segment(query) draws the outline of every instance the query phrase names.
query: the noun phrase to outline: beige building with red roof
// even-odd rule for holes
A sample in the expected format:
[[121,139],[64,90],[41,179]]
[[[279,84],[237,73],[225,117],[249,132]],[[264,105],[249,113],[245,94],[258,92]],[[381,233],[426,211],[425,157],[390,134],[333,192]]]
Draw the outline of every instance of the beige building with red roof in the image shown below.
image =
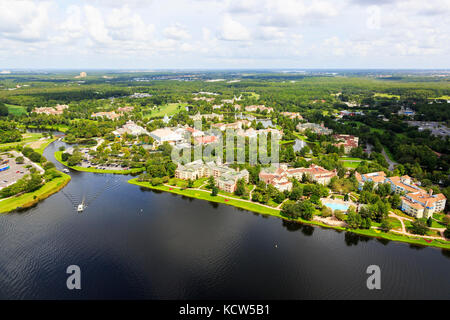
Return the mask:
[[323,168],[312,163],[309,168],[292,168],[288,169],[286,165],[281,165],[279,168],[273,167],[261,170],[259,177],[261,180],[268,184],[272,184],[276,188],[281,191],[288,190],[292,190],[292,184],[289,180],[291,178],[295,178],[300,181],[303,177],[303,174],[307,176],[313,181],[320,184],[325,185],[329,184],[332,178],[337,175],[337,170],[330,171]]
[[361,175],[360,173],[356,171],[355,173],[355,177],[358,182],[358,190],[362,190],[364,183],[369,181],[374,183],[374,188],[376,188],[380,183],[384,183],[386,178],[386,174],[382,171],[364,174]]
[[345,153],[349,153],[353,148],[358,148],[359,138],[352,135],[342,134],[335,134],[337,135],[333,135],[333,138],[338,141],[338,142],[333,145],[337,147],[343,146],[344,148]]
[[415,217],[420,218],[428,218],[432,216],[436,212],[440,212],[444,210],[446,202],[446,197],[442,193],[434,195],[431,189],[429,193],[427,193],[423,190],[422,191],[412,192],[405,195],[401,197],[402,201],[401,208],[404,212]]
[[34,108],[32,112],[39,114],[56,115],[62,115],[64,110],[69,108],[69,106],[67,105],[61,105],[59,104],[54,107],[46,107]]
[[258,109],[260,112],[267,111],[268,114],[269,113],[273,112],[273,108],[271,107],[266,107],[263,105],[250,105],[252,106],[247,106],[245,107],[245,111],[250,112],[256,112]]
[[377,172],[360,175],[357,171],[354,176],[358,181],[360,190],[361,190],[365,182],[370,181],[374,182],[375,187],[380,183],[389,183],[391,187],[391,191],[397,194],[401,194],[401,210],[408,214],[417,218],[428,218],[433,215],[433,213],[445,210],[446,198],[442,193],[433,195],[431,190],[429,193],[412,182],[412,178],[406,175],[402,176],[386,177],[386,173],[382,172]]
[[281,112],[280,114],[283,116],[288,117],[290,119],[298,119],[302,120],[303,118],[300,113],[296,112]]

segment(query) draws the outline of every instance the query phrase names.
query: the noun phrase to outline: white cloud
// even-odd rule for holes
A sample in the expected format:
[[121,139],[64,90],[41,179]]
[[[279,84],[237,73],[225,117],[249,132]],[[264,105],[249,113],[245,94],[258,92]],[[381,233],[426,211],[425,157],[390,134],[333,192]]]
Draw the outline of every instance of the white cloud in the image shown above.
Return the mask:
[[375,60],[380,63],[379,67],[424,67],[426,62],[432,65],[450,68],[450,25],[447,18],[450,13],[450,0],[423,1],[409,0],[342,0],[228,0],[224,1],[190,0],[151,1],[135,0],[125,2],[117,0],[86,0],[66,3],[54,0],[0,0],[0,64],[13,67],[19,61],[23,61],[24,66],[31,66],[41,60],[40,67],[59,59],[60,64],[53,67],[67,67],[67,61],[88,64],[92,67],[126,65],[131,61],[151,61],[167,68],[174,61],[188,67],[204,66],[213,67],[235,66],[244,61],[250,66],[275,67],[281,62],[284,67],[297,66],[300,60],[304,67],[352,67],[355,59],[369,65]]
[[223,40],[234,41],[239,41],[250,40],[250,33],[248,29],[243,25],[228,15],[226,15],[223,20],[221,37]]
[[186,28],[179,24],[174,24],[164,29],[164,35],[168,38],[176,40],[185,40],[191,38],[190,34],[189,33],[186,29]]
[[39,2],[35,3],[30,1],[21,1],[0,1],[0,34],[7,38],[23,41],[37,41],[45,39],[49,26],[49,17],[48,13],[50,9],[51,5],[49,2]]

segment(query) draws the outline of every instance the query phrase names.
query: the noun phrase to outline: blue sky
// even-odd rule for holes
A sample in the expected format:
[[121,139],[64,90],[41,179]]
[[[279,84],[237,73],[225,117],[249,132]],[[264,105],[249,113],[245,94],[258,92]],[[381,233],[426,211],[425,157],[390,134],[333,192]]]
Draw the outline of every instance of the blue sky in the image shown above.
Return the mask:
[[450,0],[423,1],[411,0],[322,0],[318,1],[294,0],[149,0],[130,0],[52,1],[0,0],[0,68],[110,68],[133,69],[188,68],[450,68]]

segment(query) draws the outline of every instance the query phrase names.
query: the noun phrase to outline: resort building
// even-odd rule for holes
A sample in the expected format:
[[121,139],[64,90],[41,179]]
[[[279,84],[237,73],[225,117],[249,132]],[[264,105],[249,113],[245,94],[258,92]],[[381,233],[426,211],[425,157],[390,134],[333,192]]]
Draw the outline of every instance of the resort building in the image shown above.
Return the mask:
[[222,114],[210,113],[212,114],[203,114],[197,113],[197,114],[193,116],[189,116],[192,120],[196,121],[200,121],[204,118],[207,120],[211,120],[216,119],[220,121],[222,121],[224,117]]
[[207,102],[211,102],[215,100],[215,98],[199,97],[194,97],[193,100],[197,101],[202,100]]
[[211,124],[211,128],[215,128],[221,130],[219,131],[224,131],[228,129],[238,130],[243,128],[244,127],[249,127],[251,124],[251,122],[247,120],[239,120],[233,123],[223,123]]
[[427,218],[427,219],[433,215],[433,213],[443,211],[445,207],[446,201],[446,197],[441,193],[434,196],[432,190],[428,193],[423,190],[415,192],[409,193],[401,197],[402,200],[401,209],[406,213],[417,218]]
[[349,153],[353,148],[358,148],[359,138],[352,135],[340,134],[336,134],[338,135],[333,135],[333,138],[338,141],[338,142],[333,145],[339,148],[339,147],[343,146],[344,147],[344,151],[345,153]]
[[423,192],[423,189],[422,189],[412,182],[412,178],[406,175],[399,177],[397,176],[386,178],[385,182],[389,183],[391,186],[391,191],[397,194],[413,193],[419,191]]
[[218,141],[218,138],[215,136],[197,136],[199,137],[195,137],[194,140],[196,144],[209,144],[214,143]]
[[386,177],[385,172],[377,172],[361,175],[355,172],[355,176],[358,181],[360,191],[366,181],[373,181],[376,187],[379,183],[389,183],[391,186],[391,191],[397,194],[401,194],[401,210],[408,214],[417,218],[429,218],[433,213],[443,211],[446,203],[446,198],[442,193],[434,195],[433,194],[431,189],[429,193],[412,182],[412,178],[406,175],[404,176]]
[[373,182],[375,188],[379,185],[377,184],[383,183],[385,182],[386,176],[385,172],[382,171],[364,174],[361,175],[359,172],[355,171],[355,177],[358,182],[358,190],[362,190],[364,183],[368,181]]
[[179,179],[188,180],[196,180],[200,178],[213,177],[217,186],[221,190],[232,193],[236,190],[237,181],[243,178],[247,184],[249,180],[249,174],[247,170],[237,171],[221,164],[220,160],[205,163],[200,159],[184,165],[179,164],[175,172],[175,177]]
[[304,118],[299,114],[301,113],[295,112],[283,112],[279,113],[283,116],[284,116],[290,119],[297,119],[301,120]]
[[283,132],[276,129],[270,129],[272,128],[256,130],[252,128],[250,128],[246,130],[241,129],[237,131],[237,135],[239,136],[250,137],[248,138],[256,137],[261,134],[267,134],[271,133],[273,135],[277,135],[280,137],[282,136]]
[[339,116],[341,117],[346,116],[351,117],[349,116],[354,116],[359,115],[363,116],[365,114],[361,111],[356,111],[342,110],[344,111],[340,111]]
[[196,128],[187,127],[185,130],[190,133],[191,136],[195,138],[198,137],[204,136],[205,135],[203,131],[195,129]]
[[309,168],[292,168],[288,169],[286,165],[282,165],[278,168],[272,167],[261,170],[259,177],[261,180],[268,184],[272,184],[276,188],[281,191],[288,190],[292,190],[292,184],[289,180],[291,178],[295,178],[300,181],[304,175],[308,176],[311,180],[317,183],[325,185],[329,184],[332,178],[337,175],[337,170],[330,171],[323,168],[312,163]]
[[115,135],[119,137],[123,136],[125,134],[133,135],[134,136],[145,135],[149,135],[149,132],[144,128],[138,125],[132,121],[131,120],[126,122],[126,124],[112,132]]
[[324,127],[323,123],[319,125],[320,124],[312,123],[299,123],[296,127],[296,128],[299,132],[303,132],[307,130],[308,129],[317,134],[323,134],[328,135],[332,133],[332,130],[325,127]]
[[46,107],[34,108],[32,112],[39,114],[56,115],[62,115],[64,110],[69,108],[69,106],[67,105],[59,105],[59,104],[54,107]]
[[155,141],[155,145],[157,146],[162,144],[165,142],[167,142],[172,145],[183,141],[184,140],[182,136],[168,128],[165,128],[161,129],[157,129],[151,132],[150,131],[150,135]]
[[118,114],[114,112],[116,111],[112,111],[110,112],[98,112],[91,115],[91,117],[95,117],[96,118],[101,117],[106,118],[112,120],[114,120],[120,117],[123,114]]
[[249,174],[247,170],[237,171],[231,171],[231,168],[230,171],[223,173],[216,181],[217,185],[219,189],[229,193],[233,193],[236,189],[238,180],[243,179],[244,179],[247,184],[249,180]]
[[263,105],[250,105],[252,106],[247,106],[245,107],[245,111],[250,112],[255,112],[259,110],[260,112],[267,111],[267,113],[269,113],[273,112],[273,108],[271,107],[266,107]]
[[403,105],[399,111],[398,110],[398,115],[402,115],[410,117],[413,117],[415,114],[414,110],[411,109],[407,107],[406,109]]
[[118,110],[119,113],[126,113],[130,112],[134,110],[134,107],[132,106],[126,106],[124,107],[119,107]]

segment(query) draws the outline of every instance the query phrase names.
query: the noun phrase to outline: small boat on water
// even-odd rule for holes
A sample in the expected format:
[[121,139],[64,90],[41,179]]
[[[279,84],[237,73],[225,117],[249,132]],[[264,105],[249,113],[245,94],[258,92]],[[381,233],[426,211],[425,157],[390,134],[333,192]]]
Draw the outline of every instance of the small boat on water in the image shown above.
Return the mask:
[[85,208],[86,207],[84,203],[84,198],[83,201],[79,204],[77,208],[77,212],[82,212]]
[[70,172],[69,169],[65,168],[64,167],[63,172],[68,173]]

